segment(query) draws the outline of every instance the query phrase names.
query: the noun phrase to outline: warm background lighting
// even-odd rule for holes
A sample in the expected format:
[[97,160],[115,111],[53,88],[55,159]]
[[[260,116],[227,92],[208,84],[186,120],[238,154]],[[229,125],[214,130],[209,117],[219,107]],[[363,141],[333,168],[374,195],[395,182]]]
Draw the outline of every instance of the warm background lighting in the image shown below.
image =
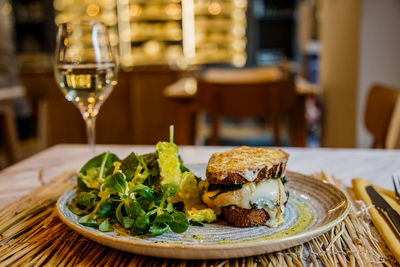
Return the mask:
[[221,13],[222,9],[222,8],[219,2],[215,1],[213,1],[209,4],[208,9],[209,13],[212,15],[217,15]]
[[100,7],[96,4],[91,4],[87,6],[86,13],[90,16],[97,16],[100,12]]
[[[92,19],[101,21],[108,26],[109,38],[111,45],[119,50],[120,60],[122,67],[130,67],[134,65],[167,65],[184,69],[190,64],[227,63],[242,67],[246,62],[246,16],[247,0],[154,0],[150,1],[134,0],[54,0],[53,5],[56,12],[55,17],[55,24],[59,24],[80,19]],[[10,12],[5,4],[0,12]],[[90,40],[90,37],[82,36],[83,40]]]

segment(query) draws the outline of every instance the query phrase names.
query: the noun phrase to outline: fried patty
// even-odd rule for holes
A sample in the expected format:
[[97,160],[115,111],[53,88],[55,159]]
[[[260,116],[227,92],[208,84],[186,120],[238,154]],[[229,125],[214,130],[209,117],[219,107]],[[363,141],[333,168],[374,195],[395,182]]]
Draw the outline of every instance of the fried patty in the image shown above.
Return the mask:
[[238,227],[249,227],[260,226],[264,225],[269,218],[269,216],[264,209],[246,209],[234,206],[222,207],[222,214],[224,217],[225,221]]

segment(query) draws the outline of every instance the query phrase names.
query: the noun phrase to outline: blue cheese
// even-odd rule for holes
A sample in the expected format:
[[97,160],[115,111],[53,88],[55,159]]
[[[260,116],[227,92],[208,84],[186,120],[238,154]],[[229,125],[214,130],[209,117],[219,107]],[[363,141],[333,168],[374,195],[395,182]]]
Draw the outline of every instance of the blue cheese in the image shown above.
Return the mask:
[[270,218],[266,223],[267,226],[272,227],[276,227],[283,223],[283,219],[284,205],[287,199],[280,179],[268,179],[270,180],[260,182],[256,184],[256,189],[251,195],[244,198],[238,203],[236,203],[237,207],[248,209],[252,208],[252,205],[255,205],[259,208],[263,208],[268,214]]
[[284,222],[283,220],[284,204],[287,200],[283,185],[280,179],[267,179],[269,180],[259,182],[258,184],[250,183],[245,184],[241,189],[233,191],[222,193],[218,195],[218,191],[205,192],[203,196],[203,201],[211,208],[215,210],[218,215],[221,211],[221,208],[226,206],[235,205],[240,208],[251,209],[254,205],[258,208],[263,208],[268,214],[270,218],[266,223],[267,226],[272,227],[276,227]]

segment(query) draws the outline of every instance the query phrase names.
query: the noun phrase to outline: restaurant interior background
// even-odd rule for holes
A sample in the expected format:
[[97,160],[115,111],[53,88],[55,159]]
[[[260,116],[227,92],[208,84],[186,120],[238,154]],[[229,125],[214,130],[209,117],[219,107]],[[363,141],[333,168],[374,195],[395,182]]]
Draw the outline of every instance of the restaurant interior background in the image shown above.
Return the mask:
[[[102,21],[108,26],[110,41],[119,58],[118,84],[102,107],[97,120],[96,143],[119,144],[152,144],[168,138],[168,126],[174,123],[177,144],[260,145],[346,147],[373,147],[374,139],[365,124],[367,97],[369,91],[376,83],[400,89],[400,0],[137,0],[0,0],[0,112],[2,153],[0,166],[5,166],[40,150],[58,143],[86,143],[84,123],[78,110],[65,100],[54,79],[53,64],[57,24],[86,18]],[[230,100],[231,117],[225,116],[218,125],[219,131],[215,132],[212,116],[197,105],[197,93],[208,83],[230,84],[241,91],[240,96]],[[247,88],[255,83],[274,84],[289,80],[291,93],[266,98],[263,105],[274,106],[272,114],[248,116],[256,105],[245,101],[252,91]],[[392,114],[395,102],[386,105],[386,113]],[[378,121],[385,121],[385,135],[389,120],[377,114]],[[386,146],[377,143],[375,135],[375,146]]]

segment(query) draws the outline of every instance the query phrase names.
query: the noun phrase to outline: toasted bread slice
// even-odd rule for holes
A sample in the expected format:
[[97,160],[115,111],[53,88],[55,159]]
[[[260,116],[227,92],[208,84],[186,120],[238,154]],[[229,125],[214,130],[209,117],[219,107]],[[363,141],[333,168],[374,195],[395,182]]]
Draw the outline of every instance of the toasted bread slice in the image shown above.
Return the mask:
[[213,154],[208,163],[206,174],[207,181],[211,184],[241,184],[249,182],[258,182],[265,179],[281,177],[284,174],[289,154],[283,151],[269,148],[253,147],[242,146],[228,151]]

